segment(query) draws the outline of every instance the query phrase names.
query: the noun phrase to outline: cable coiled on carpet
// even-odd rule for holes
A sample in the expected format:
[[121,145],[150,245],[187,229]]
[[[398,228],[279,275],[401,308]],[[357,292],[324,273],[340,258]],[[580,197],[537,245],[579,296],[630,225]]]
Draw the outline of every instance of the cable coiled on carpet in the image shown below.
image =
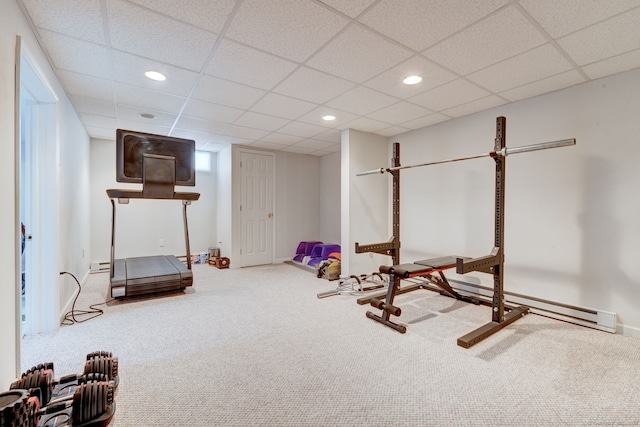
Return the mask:
[[[89,310],[76,310],[75,307],[78,298],[82,290],[80,283],[74,274],[64,271],[59,274],[61,275],[68,274],[74,279],[79,289],[74,299],[71,310],[65,314],[64,318],[61,324],[64,325],[72,325],[76,323],[80,323],[85,322],[101,315],[105,312],[104,311],[96,307],[100,305],[104,305],[113,300],[106,301],[102,303],[93,304],[89,306]],[[76,319],[76,316],[85,316],[87,315],[92,315],[91,317],[84,319],[80,320]]]

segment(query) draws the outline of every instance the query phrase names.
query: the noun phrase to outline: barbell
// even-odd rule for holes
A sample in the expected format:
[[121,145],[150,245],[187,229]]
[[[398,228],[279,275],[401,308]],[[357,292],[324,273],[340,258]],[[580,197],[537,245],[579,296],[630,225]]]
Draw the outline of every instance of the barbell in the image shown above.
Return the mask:
[[566,139],[546,142],[542,143],[510,148],[505,147],[498,151],[493,151],[486,153],[437,161],[430,162],[412,165],[401,166],[385,168],[380,168],[356,173],[356,176],[361,176],[395,171],[405,169],[441,164],[487,157],[505,157],[508,155],[517,154],[521,153],[575,145],[576,141],[574,137],[569,139]]

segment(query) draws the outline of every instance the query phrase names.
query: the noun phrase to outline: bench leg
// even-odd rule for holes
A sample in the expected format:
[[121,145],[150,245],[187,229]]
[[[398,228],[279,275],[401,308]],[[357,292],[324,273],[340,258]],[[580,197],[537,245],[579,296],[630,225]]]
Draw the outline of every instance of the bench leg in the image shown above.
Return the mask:
[[401,280],[399,276],[392,275],[388,288],[386,298],[384,302],[374,298],[369,302],[372,306],[381,310],[381,314],[377,315],[370,311],[365,312],[367,317],[393,329],[401,333],[406,333],[406,327],[393,322],[389,319],[391,315],[398,316],[401,314],[401,309],[393,305],[394,298],[396,293],[399,288]]

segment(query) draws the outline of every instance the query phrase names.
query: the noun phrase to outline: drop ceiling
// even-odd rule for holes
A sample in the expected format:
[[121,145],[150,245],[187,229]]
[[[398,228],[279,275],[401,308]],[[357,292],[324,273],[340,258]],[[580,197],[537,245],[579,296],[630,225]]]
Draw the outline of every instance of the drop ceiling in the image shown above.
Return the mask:
[[[180,0],[18,0],[90,137],[113,139],[118,128],[196,139],[197,148],[215,152],[232,143],[319,156],[339,151],[341,129],[352,128],[389,137],[440,122],[640,67],[640,0]],[[151,69],[167,75],[163,82],[148,80],[143,74]],[[402,78],[419,74],[424,80],[413,86],[403,85]],[[332,122],[321,119],[328,114],[337,117]],[[152,114],[155,118],[144,118],[140,114]]]

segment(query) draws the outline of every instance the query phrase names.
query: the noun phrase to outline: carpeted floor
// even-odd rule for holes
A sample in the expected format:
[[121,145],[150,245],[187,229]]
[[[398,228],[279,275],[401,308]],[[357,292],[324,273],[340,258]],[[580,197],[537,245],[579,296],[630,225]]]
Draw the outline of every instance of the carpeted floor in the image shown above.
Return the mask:
[[[356,297],[345,295],[317,299],[317,293],[334,288],[334,282],[318,279],[312,273],[284,264],[250,268],[221,270],[205,265],[194,265],[194,287],[185,293],[110,302],[103,315],[85,323],[62,327],[58,332],[23,338],[22,354],[24,370],[40,362],[54,361],[57,376],[81,371],[85,354],[99,349],[113,352],[119,359],[121,381],[116,396],[117,410],[112,426],[510,426],[609,426],[640,425],[640,340],[618,336],[534,315],[525,317],[468,350],[456,345],[456,339],[490,320],[490,307],[469,305],[423,290],[399,296],[396,301],[404,310],[399,320],[409,326],[404,336],[364,317],[368,307],[356,305]],[[84,286],[77,309],[106,299],[108,274],[94,274]]]

